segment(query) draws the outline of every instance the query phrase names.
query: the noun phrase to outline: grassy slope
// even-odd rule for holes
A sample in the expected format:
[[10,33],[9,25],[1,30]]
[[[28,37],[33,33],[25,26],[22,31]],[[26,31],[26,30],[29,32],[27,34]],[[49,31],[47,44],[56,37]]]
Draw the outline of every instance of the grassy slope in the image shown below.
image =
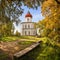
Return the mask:
[[14,36],[10,36],[8,37],[4,37],[1,39],[0,40],[1,41],[11,41],[18,40],[22,40],[33,41],[38,41],[40,38],[29,36],[19,36],[21,37]]
[[[43,41],[43,43],[41,43],[39,49],[36,50],[29,54],[32,59],[35,60],[60,60],[60,56],[59,58],[60,54],[60,44],[57,43],[52,40],[50,40],[50,39],[46,37],[42,38],[40,38],[29,36],[22,36],[18,37],[5,37],[1,40],[6,41],[11,41],[18,40],[22,39],[23,41],[25,38],[26,42],[27,40],[28,42],[22,43],[20,44],[31,44],[29,42],[31,42]],[[37,53],[37,57],[36,55]],[[32,55],[33,55],[33,56],[32,57]]]
[[[42,42],[40,43],[40,46],[38,48],[34,49],[33,51],[27,54],[27,56],[22,58],[21,60],[60,60],[60,47],[56,44],[57,43],[50,39],[49,38],[45,37],[44,38],[37,39],[38,41],[41,40]],[[34,40],[33,41],[34,41]],[[36,41],[36,40],[35,40]],[[28,57],[27,56],[28,56]]]

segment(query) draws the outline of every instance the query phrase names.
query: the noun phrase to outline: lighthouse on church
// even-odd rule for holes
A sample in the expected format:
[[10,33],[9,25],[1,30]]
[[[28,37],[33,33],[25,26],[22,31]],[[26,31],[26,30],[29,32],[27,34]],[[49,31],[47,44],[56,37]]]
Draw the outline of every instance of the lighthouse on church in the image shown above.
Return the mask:
[[34,22],[32,22],[32,17],[33,17],[29,11],[28,12],[25,16],[25,21],[21,23],[21,28],[22,26],[21,31],[21,35],[30,36],[35,36],[37,32],[36,33],[36,28],[34,26]]

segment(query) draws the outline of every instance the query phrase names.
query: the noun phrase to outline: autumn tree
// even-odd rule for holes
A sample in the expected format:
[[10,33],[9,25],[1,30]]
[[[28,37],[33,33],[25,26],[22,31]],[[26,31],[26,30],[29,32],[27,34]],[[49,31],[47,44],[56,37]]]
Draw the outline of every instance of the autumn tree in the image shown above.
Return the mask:
[[4,16],[4,20],[0,21],[0,36],[7,36],[11,35],[12,25],[12,21],[9,20],[9,18],[5,17]]
[[[60,0],[0,0],[0,16],[2,20],[0,21],[4,20],[3,17],[5,16],[9,17],[10,21],[12,17],[12,22],[18,22],[18,17],[21,16],[22,12],[23,14],[23,9],[20,7],[23,5],[28,6],[30,8],[36,8],[36,10],[38,6],[41,6],[42,11],[42,15],[45,16],[45,23],[44,23],[47,30],[52,30],[54,32],[55,31],[59,32],[56,34],[60,34],[59,29],[60,31],[59,23],[60,25],[60,20],[59,22],[60,16]],[[52,23],[51,24],[51,22],[52,22]]]
[[60,21],[60,4],[54,0],[45,0],[47,1],[43,2],[42,7],[42,13],[45,18],[44,20],[38,22],[38,26],[39,26],[42,31],[43,29],[43,33],[41,30],[40,33],[42,32],[42,36],[47,36],[51,38],[55,37],[56,35],[60,35],[60,25],[59,27]]

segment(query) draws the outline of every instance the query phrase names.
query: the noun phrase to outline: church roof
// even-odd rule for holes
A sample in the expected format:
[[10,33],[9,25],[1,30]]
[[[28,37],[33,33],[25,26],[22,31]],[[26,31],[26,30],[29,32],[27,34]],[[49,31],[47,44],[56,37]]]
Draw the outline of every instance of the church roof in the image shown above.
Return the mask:
[[28,12],[25,16],[26,17],[31,17],[32,19],[32,16],[29,11]]

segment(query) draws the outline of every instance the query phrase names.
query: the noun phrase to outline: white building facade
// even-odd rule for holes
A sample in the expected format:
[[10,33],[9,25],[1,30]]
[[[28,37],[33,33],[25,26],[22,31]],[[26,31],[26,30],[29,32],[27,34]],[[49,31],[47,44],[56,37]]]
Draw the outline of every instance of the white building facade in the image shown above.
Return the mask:
[[38,33],[37,32],[34,26],[34,22],[32,22],[32,16],[29,11],[25,16],[25,22],[22,22],[21,25],[22,26],[21,35],[34,36]]

